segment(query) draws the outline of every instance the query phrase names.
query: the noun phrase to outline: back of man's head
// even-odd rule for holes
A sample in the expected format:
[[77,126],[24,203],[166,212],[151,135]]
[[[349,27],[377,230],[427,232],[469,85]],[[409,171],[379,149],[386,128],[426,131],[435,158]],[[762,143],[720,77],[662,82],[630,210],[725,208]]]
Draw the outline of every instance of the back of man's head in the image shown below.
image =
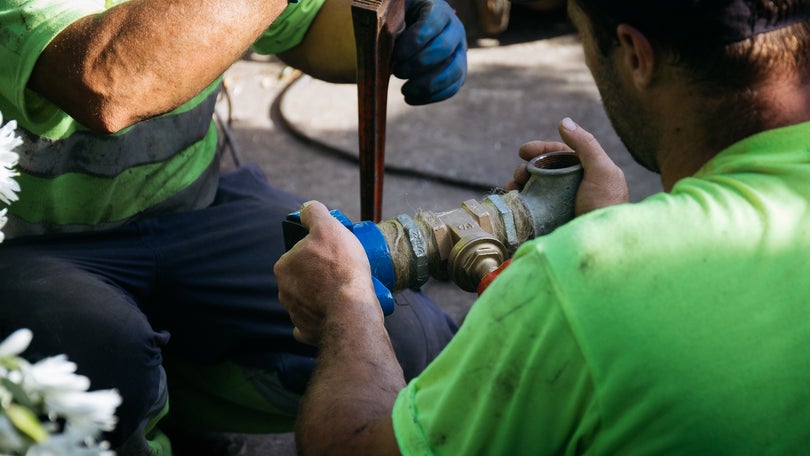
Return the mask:
[[810,0],[570,0],[588,16],[598,45],[605,55],[616,43],[616,26],[623,23],[634,27],[643,33],[657,50],[670,57],[672,61],[690,71],[696,79],[739,87],[746,86],[765,72],[787,69],[782,65],[790,65],[801,73],[808,71],[810,56]]

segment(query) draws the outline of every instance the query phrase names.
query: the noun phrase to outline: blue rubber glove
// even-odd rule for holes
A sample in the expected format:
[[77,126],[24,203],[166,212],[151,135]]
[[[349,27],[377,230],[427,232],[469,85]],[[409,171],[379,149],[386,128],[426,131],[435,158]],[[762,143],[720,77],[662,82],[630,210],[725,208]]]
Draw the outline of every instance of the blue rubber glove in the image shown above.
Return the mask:
[[392,58],[393,62],[392,71],[395,76],[408,81],[401,87],[406,103],[413,105],[421,105],[441,101],[454,95],[461,87],[466,77],[467,69],[467,49],[465,29],[453,10],[445,0],[406,0],[405,9],[405,19],[406,27],[395,43]]

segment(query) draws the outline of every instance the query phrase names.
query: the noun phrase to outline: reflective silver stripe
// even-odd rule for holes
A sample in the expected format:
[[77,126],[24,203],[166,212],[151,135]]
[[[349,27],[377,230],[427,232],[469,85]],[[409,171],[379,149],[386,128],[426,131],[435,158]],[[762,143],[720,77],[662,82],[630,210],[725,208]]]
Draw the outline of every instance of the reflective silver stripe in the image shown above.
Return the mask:
[[8,219],[3,231],[7,240],[34,235],[99,231],[115,228],[144,217],[190,210],[200,209],[209,206],[213,201],[218,187],[219,167],[219,156],[216,156],[213,161],[201,176],[190,185],[162,202],[141,213],[127,219],[90,225],[78,224],[30,223],[12,214],[7,214]]
[[38,137],[20,128],[23,144],[17,149],[20,155],[19,167],[30,174],[42,177],[54,177],[70,172],[74,172],[103,177],[113,177],[134,166],[164,161],[204,138],[210,127],[219,87],[197,106],[186,112],[149,119],[134,125],[130,130],[118,135],[106,135],[85,131],[77,132],[67,138],[56,140]]

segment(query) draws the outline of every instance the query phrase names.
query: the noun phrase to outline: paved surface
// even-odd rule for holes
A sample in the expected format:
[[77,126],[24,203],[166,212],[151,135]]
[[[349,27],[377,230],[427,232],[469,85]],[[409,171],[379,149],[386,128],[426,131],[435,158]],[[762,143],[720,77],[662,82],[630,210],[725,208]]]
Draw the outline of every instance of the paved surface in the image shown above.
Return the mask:
[[[383,219],[403,213],[414,214],[419,208],[441,212],[458,207],[464,199],[480,199],[491,189],[506,184],[519,161],[517,147],[533,139],[558,139],[556,123],[567,115],[590,130],[626,172],[633,201],[660,190],[659,177],[634,164],[607,121],[591,78],[583,62],[580,44],[562,13],[541,13],[513,6],[509,28],[495,39],[479,39],[470,28],[469,78],[459,94],[447,102],[421,107],[407,107],[398,91],[402,82],[392,78],[388,103],[386,162],[392,169],[385,176]],[[238,63],[225,75],[229,98],[220,100],[219,113],[230,120],[230,130],[243,162],[260,163],[273,185],[340,209],[354,220],[359,220],[359,192],[357,162],[357,98],[355,86],[329,84],[296,75],[276,59],[250,55]],[[475,296],[447,283],[431,280],[423,290],[461,322]],[[269,436],[249,436],[246,454],[279,455],[295,454],[291,434]],[[470,17],[468,9],[456,6],[463,20]]]

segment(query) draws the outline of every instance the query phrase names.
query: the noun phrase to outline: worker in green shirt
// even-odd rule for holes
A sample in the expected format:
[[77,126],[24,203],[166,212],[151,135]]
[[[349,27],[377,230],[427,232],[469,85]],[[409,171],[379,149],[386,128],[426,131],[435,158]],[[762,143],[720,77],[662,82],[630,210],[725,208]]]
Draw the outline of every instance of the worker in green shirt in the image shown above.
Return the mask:
[[[810,43],[810,2],[799,0],[569,0],[569,14],[582,39],[585,58],[614,127],[637,162],[660,174],[664,191],[631,205],[623,175],[588,131],[568,117],[559,123],[560,142],[531,141],[520,149],[524,159],[549,150],[573,149],[583,162],[584,176],[576,201],[577,217],[549,234],[525,243],[472,307],[456,337],[422,373],[407,383],[393,355],[369,276],[369,266],[357,240],[316,201],[302,207],[301,221],[311,232],[276,264],[281,301],[291,314],[298,340],[331,350],[322,352],[300,411],[296,439],[303,454],[510,455],[571,454],[640,455],[805,454],[810,446],[810,319]],[[329,270],[330,284],[318,289],[305,286],[307,278]],[[527,176],[520,168],[508,188],[519,188]]]
[[[122,397],[116,429],[105,437],[119,455],[170,454],[171,449],[198,456],[215,452],[213,448],[180,449],[180,443],[201,440],[211,432],[272,432],[289,430],[314,363],[315,349],[293,340],[291,319],[278,301],[273,265],[284,250],[280,222],[304,200],[270,186],[255,165],[220,175],[218,141],[212,114],[224,71],[247,51],[276,54],[287,63],[321,79],[352,83],[357,76],[354,33],[349,0],[0,0],[0,110],[4,119],[17,121],[19,199],[8,205],[0,200],[0,210],[7,215],[0,255],[0,338],[24,326],[34,331],[33,343],[24,354],[29,361],[64,353],[92,383],[93,389],[117,388]],[[445,0],[406,0],[404,29],[394,42],[392,72],[405,81],[402,91],[406,102],[416,105],[441,101],[457,93],[466,77],[466,44],[463,26]],[[415,376],[455,333],[454,322],[420,292],[401,293],[398,308],[386,322],[404,369]]]

